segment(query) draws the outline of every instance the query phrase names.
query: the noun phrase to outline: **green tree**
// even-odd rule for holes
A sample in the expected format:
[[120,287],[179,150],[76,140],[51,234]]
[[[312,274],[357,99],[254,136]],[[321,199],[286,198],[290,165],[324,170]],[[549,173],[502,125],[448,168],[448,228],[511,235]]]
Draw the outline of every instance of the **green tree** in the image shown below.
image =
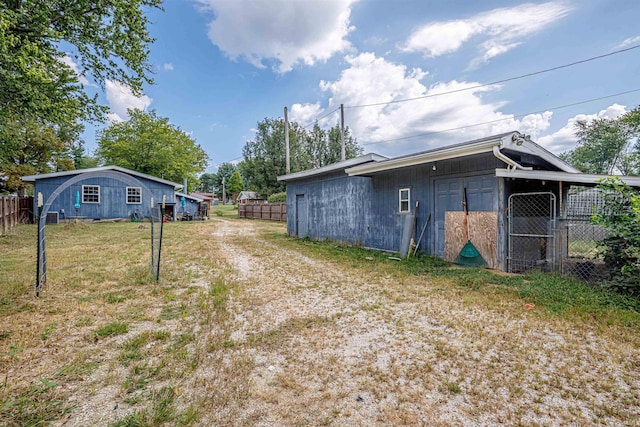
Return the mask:
[[[258,123],[256,135],[253,140],[247,142],[243,150],[244,160],[239,164],[239,168],[246,182],[246,187],[264,197],[268,197],[272,194],[285,191],[285,184],[277,181],[277,177],[286,173],[284,126],[284,119],[265,119]],[[291,173],[323,166],[337,162],[341,157],[341,148],[340,127],[336,126],[328,130],[323,129],[316,123],[309,132],[294,122],[289,125],[290,159],[290,165]],[[352,158],[362,153],[362,148],[358,146],[356,141],[350,134],[349,130],[345,128],[345,144],[346,158]]]
[[640,195],[637,189],[632,188],[615,176],[604,180],[599,184],[599,188],[603,191],[604,195],[605,208],[595,213],[591,218],[591,222],[605,227],[610,235],[598,243],[605,262],[609,268],[611,277],[604,285],[621,292],[640,296]]
[[200,183],[198,190],[202,192],[213,192],[216,186],[217,174],[213,173],[204,173],[199,177]]
[[[228,196],[228,189],[226,188],[226,184],[229,180],[237,168],[234,164],[225,162],[219,166],[217,171],[215,183],[217,190],[217,194],[220,200],[226,200],[226,194],[223,199],[223,188],[224,186]],[[225,185],[223,186],[223,181],[224,179]]]
[[240,173],[237,169],[231,176],[226,184],[226,189],[227,193],[231,195],[232,200],[235,202],[239,193],[244,190],[244,182]]
[[138,110],[129,110],[130,120],[126,122],[114,123],[103,132],[98,142],[97,156],[105,165],[115,165],[180,183],[186,177],[193,189],[199,186],[198,176],[207,166],[208,157],[202,148],[181,129],[170,124],[167,118],[158,117],[154,110],[148,113]]
[[2,137],[0,139],[0,172],[8,178],[4,183],[5,190],[10,192],[19,191],[24,188],[24,184],[21,180],[22,176],[48,172],[52,170],[58,171],[74,169],[74,164],[69,154],[80,132],[80,126],[76,125],[64,126],[56,126],[44,125],[34,119],[26,118],[26,119],[6,121],[3,125]]
[[[578,144],[576,148],[561,155],[563,159],[584,173],[611,174],[618,172],[627,175],[635,175],[640,173],[640,146],[637,141],[640,131],[640,110],[637,108],[616,119],[601,118],[590,122],[584,121],[577,121],[575,127]],[[636,143],[632,144],[635,139]]]
[[90,98],[86,95],[76,73],[63,60],[67,54],[64,50],[72,50],[71,56],[78,64],[81,72],[103,87],[105,79],[122,82],[132,88],[134,93],[139,94],[144,83],[151,83],[151,66],[148,61],[149,45],[153,40],[147,33],[148,20],[144,13],[146,8],[158,8],[162,0],[44,0],[40,1],[0,0],[0,123],[18,117],[30,117],[45,123],[67,124],[75,122],[80,118],[100,118],[105,109],[97,106],[97,97]]

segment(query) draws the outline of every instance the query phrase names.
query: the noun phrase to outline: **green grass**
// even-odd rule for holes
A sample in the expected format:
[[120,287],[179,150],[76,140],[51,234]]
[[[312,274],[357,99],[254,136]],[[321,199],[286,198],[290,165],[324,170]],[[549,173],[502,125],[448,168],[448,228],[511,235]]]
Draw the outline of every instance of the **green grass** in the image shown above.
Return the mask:
[[114,336],[128,333],[128,324],[115,322],[106,325],[96,330],[96,335],[99,337],[103,337]]
[[238,210],[237,205],[235,206],[231,204],[223,205],[220,204],[216,206],[212,206],[211,213],[217,216],[222,217],[233,217],[238,218]]

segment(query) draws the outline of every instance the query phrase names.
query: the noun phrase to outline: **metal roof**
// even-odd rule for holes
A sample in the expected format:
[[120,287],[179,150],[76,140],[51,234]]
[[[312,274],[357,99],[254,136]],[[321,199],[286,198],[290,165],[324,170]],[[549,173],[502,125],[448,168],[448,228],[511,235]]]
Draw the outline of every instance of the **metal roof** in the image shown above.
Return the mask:
[[494,147],[535,155],[563,171],[571,173],[580,172],[566,163],[550,152],[518,132],[514,131],[452,145],[394,158],[370,164],[359,165],[345,170],[351,176],[364,175],[427,163],[460,157],[491,152]]
[[368,154],[338,162],[318,168],[298,172],[286,175],[280,176],[276,179],[279,181],[284,181],[284,182],[298,179],[302,179],[330,172],[337,171],[366,163],[375,162],[375,163],[387,160],[389,158],[373,153]]
[[36,180],[52,178],[64,176],[71,176],[89,172],[112,171],[117,171],[131,175],[173,186],[175,190],[183,188],[183,185],[156,177],[117,166],[105,166],[101,167],[66,171],[25,176],[21,178],[23,182],[35,182]]
[[570,173],[558,171],[530,170],[511,170],[498,168],[496,171],[496,177],[511,178],[526,179],[546,181],[560,181],[568,183],[573,183],[597,185],[601,180],[606,178],[617,177],[627,184],[634,187],[640,187],[640,177],[636,176],[612,175],[606,175],[579,173]]
[[189,195],[182,193],[176,191],[175,194],[176,196],[181,197],[185,197],[186,199],[190,199],[194,200],[198,202],[202,202],[205,200],[198,197],[191,195]]

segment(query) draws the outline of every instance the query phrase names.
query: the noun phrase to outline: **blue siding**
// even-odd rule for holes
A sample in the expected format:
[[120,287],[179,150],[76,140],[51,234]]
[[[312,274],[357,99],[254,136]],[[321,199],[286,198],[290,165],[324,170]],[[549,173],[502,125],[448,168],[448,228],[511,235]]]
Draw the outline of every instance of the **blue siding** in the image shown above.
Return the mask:
[[[126,218],[136,211],[147,217],[150,211],[150,199],[143,191],[141,204],[126,204],[126,187],[130,185],[114,178],[89,178],[70,186],[59,195],[50,207],[50,212],[64,210],[67,217],[76,216],[75,202],[76,198],[76,192],[80,193],[81,204],[77,216],[97,219],[110,218]],[[164,194],[168,203],[176,202],[173,186],[142,178],[135,177],[143,185],[147,187],[153,196],[155,204],[160,203]],[[43,203],[46,203],[50,195],[63,183],[74,176],[74,175],[35,180],[36,204],[38,191],[43,194]],[[82,185],[100,185],[100,203],[82,203]]]
[[186,207],[182,208],[182,197],[177,195],[176,201],[177,207],[177,211],[178,215],[187,213],[193,216],[197,216],[199,211],[199,205],[198,201],[189,198],[185,198],[185,206]]
[[296,236],[296,195],[305,195],[308,213],[308,233],[311,238],[344,241],[384,250],[399,251],[402,235],[402,226],[406,213],[399,213],[399,189],[411,188],[410,209],[414,213],[416,201],[419,201],[416,230],[416,240],[430,212],[431,220],[420,245],[421,251],[442,256],[444,229],[444,211],[462,211],[462,188],[467,187],[469,209],[476,211],[497,211],[499,207],[498,186],[499,182],[494,170],[503,164],[491,154],[485,154],[438,162],[434,172],[432,163],[375,174],[370,177],[348,177],[343,172],[324,175],[287,183],[288,232]]

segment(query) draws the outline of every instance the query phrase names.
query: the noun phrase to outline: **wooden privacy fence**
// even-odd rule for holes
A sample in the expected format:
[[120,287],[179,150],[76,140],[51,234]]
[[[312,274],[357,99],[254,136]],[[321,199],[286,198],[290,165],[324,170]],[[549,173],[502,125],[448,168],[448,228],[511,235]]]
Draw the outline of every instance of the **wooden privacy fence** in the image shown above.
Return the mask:
[[276,203],[272,204],[263,204],[259,205],[251,204],[238,204],[238,217],[241,218],[257,219],[277,221],[286,221],[287,217],[286,212],[286,203]]
[[13,227],[19,223],[19,196],[0,196],[0,233],[3,234]]

